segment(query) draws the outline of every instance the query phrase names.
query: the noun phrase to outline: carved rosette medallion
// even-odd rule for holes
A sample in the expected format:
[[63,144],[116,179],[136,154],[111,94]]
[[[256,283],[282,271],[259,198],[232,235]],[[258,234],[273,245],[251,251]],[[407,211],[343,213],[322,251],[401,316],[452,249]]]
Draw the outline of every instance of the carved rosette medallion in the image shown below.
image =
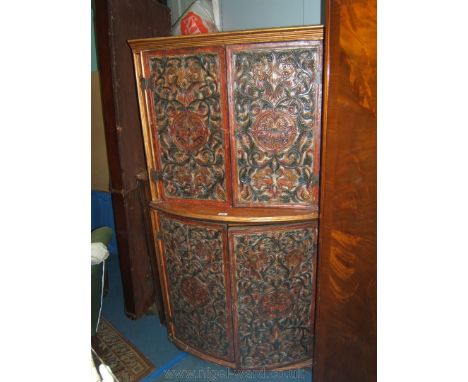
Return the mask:
[[295,122],[291,116],[285,112],[272,110],[261,112],[256,118],[252,128],[252,137],[257,146],[268,152],[277,153],[286,149],[289,148],[296,138],[297,130]]
[[317,227],[311,224],[279,229],[258,228],[251,231],[231,231],[231,239],[235,262],[235,288],[237,292],[238,346],[240,354],[240,366],[245,367],[274,367],[310,359],[312,352],[311,310],[314,299],[313,295],[314,261],[317,249]]
[[200,116],[192,112],[184,111],[176,116],[170,128],[170,134],[175,144],[179,149],[188,153],[195,154],[207,143],[209,135],[209,131]]
[[321,41],[241,45],[228,47],[230,65],[229,78],[231,85],[229,106],[233,124],[230,129],[234,137],[233,146],[235,204],[239,206],[309,206],[318,209],[319,158],[321,114]]
[[213,355],[218,358],[233,361],[232,348],[229,343],[231,327],[228,319],[224,256],[224,236],[222,227],[213,226],[208,227],[180,221],[161,215],[160,220],[163,236],[165,260],[169,285],[170,303],[172,307],[172,316],[175,328],[175,337],[184,343],[204,353]]
[[293,302],[294,296],[291,292],[286,289],[279,289],[281,290],[276,290],[271,293],[267,294],[261,298],[260,303],[260,307],[261,313],[267,317],[276,318],[281,317],[287,315],[293,306]]
[[225,129],[223,119],[224,91],[221,87],[222,72],[219,51],[208,52],[204,51],[178,54],[176,50],[170,53],[152,54],[149,58],[150,81],[153,98],[151,121],[152,120],[156,157],[158,168],[162,175],[162,189],[164,198],[169,199],[205,200],[223,202],[227,201]]
[[207,286],[196,278],[192,277],[185,278],[180,282],[181,294],[182,296],[188,304],[195,306],[202,307],[209,303],[209,292]]

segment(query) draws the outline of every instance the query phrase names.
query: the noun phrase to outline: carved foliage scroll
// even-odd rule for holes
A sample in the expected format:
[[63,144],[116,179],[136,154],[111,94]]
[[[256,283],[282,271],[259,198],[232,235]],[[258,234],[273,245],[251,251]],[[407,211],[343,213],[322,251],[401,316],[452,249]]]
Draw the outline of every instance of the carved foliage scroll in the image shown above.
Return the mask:
[[313,302],[314,261],[317,248],[317,230],[316,225],[309,224],[300,226],[277,229],[267,229],[252,231],[235,231],[231,233],[231,244],[235,259],[235,292],[237,296],[238,326],[238,337],[240,356],[240,366],[245,367],[266,367],[291,363],[309,359],[312,355],[311,310]]
[[195,51],[191,53],[169,54],[153,55],[149,57],[150,88],[153,94],[152,115],[153,132],[157,147],[157,159],[162,178],[164,196],[170,198],[221,201],[227,201],[228,195],[227,188],[224,119],[223,113],[225,101],[223,83],[224,53],[215,51],[211,52],[201,52]]
[[176,337],[183,342],[203,352],[222,359],[232,360],[233,356],[229,338],[232,329],[228,323],[227,298],[224,257],[224,237],[222,228],[188,224],[161,215],[160,219],[164,240],[164,248],[173,318],[176,331]]
[[321,41],[278,44],[256,44],[235,46],[228,49],[229,61],[231,130],[233,146],[234,183],[235,201],[237,205],[255,205],[311,206],[317,208],[318,194],[318,169],[321,115]]

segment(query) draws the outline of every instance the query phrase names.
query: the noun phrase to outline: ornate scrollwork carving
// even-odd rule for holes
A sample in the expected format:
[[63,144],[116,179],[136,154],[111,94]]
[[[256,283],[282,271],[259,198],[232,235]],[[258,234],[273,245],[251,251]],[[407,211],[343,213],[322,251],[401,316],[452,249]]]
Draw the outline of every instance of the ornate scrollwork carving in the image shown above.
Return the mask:
[[158,140],[161,172],[166,174],[163,179],[164,196],[171,198],[227,201],[225,170],[225,152],[220,93],[220,81],[221,71],[218,53],[202,53],[190,55],[165,55],[151,57],[149,61],[151,75],[155,116],[154,125],[158,127],[154,133]]
[[314,163],[318,158],[320,126],[321,73],[321,44],[311,42],[308,46],[278,46],[258,47],[252,46],[231,49],[231,74],[233,103],[231,107],[235,125],[235,159],[237,163],[237,204],[307,205],[313,206],[317,205],[318,171],[314,172]]
[[242,232],[233,234],[233,241],[236,263],[236,285],[238,305],[238,332],[241,367],[263,367],[281,365],[311,358],[312,348],[311,307],[313,302],[312,285],[314,274],[313,264],[316,253],[317,237],[317,228],[308,226],[303,228],[284,228],[284,230],[270,230],[266,229],[262,232]]
[[205,353],[224,359],[230,359],[229,332],[230,328],[228,323],[226,282],[224,276],[224,245],[222,229],[186,224],[161,215],[160,221],[164,239],[165,257],[174,322],[177,338],[187,344]]

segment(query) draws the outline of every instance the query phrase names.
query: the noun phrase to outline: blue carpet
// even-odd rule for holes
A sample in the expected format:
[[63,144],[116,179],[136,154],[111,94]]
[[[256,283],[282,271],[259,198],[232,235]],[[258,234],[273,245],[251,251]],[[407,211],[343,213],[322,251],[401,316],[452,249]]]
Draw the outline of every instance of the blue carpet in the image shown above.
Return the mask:
[[106,265],[109,270],[109,291],[103,302],[102,314],[108,320],[155,365],[155,370],[140,381],[147,382],[170,381],[187,382],[233,382],[248,381],[257,382],[276,381],[280,382],[287,381],[297,381],[312,382],[311,369],[301,369],[283,372],[251,371],[236,373],[233,370],[204,361],[180,350],[168,340],[166,327],[160,324],[157,316],[148,315],[136,320],[132,320],[126,317],[124,312],[123,295],[118,258],[116,253],[111,253]]
[[164,365],[160,367],[151,373],[142,380],[142,382],[150,382],[156,380],[156,378],[162,375],[166,375],[167,372],[175,365],[181,361],[189,356],[189,354],[184,352],[183,352]]

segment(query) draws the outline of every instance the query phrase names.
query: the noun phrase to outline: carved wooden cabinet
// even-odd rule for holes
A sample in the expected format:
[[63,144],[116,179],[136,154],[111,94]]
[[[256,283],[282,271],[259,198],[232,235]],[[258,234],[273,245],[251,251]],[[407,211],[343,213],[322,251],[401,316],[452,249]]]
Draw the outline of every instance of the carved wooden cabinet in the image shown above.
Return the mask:
[[152,218],[170,338],[182,348],[205,359],[237,369],[285,369],[312,365],[318,225],[318,196],[320,165],[323,27],[300,27],[160,38],[129,41],[133,51],[148,169],[151,180]]

